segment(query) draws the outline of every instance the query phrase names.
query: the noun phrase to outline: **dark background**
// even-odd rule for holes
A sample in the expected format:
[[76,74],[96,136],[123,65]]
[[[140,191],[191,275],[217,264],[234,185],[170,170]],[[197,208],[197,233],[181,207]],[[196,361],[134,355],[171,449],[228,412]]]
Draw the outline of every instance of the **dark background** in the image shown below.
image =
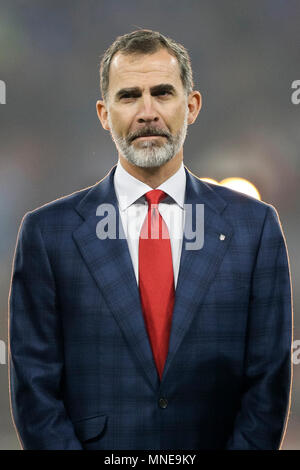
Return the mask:
[[[264,201],[274,205],[279,214],[289,250],[294,296],[294,340],[300,339],[300,327],[298,315],[300,272],[298,241],[300,232],[298,187],[300,180],[299,129],[300,107],[291,103],[292,82],[300,78],[300,2],[289,0],[216,1],[210,0],[163,1],[113,0],[109,1],[1,0],[0,5],[0,77],[7,85],[6,104],[0,106],[0,339],[7,342],[8,297],[13,256],[19,224],[26,212],[52,200],[95,183],[104,177],[117,160],[117,153],[108,133],[103,131],[96,114],[95,103],[99,96],[98,68],[101,55],[117,36],[139,28],[155,29],[183,44],[190,51],[196,88],[202,92],[203,108],[195,124],[189,127],[184,152],[184,163],[196,176],[220,179],[232,176],[245,177],[257,186]],[[7,361],[0,366],[0,449],[20,449],[10,416]],[[300,365],[294,365],[294,378],[291,413],[283,449],[300,449]]]

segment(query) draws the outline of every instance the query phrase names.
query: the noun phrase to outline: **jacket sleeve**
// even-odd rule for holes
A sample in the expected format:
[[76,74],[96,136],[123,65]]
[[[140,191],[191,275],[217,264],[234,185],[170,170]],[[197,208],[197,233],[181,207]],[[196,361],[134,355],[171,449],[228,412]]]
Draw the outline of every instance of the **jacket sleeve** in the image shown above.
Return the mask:
[[247,341],[244,374],[244,385],[240,408],[236,418],[232,434],[225,447],[229,450],[279,450],[283,439],[289,414],[292,376],[292,349],[293,327],[292,294],[289,263],[286,244],[278,215],[273,206],[268,206],[252,278],[251,296],[249,305],[248,320]]
[[25,215],[20,226],[14,259],[9,297],[9,381],[10,399],[13,420],[23,449],[82,449],[82,445],[76,436],[72,423],[67,414],[63,401],[61,385],[63,370],[63,345],[59,314],[56,303],[55,283],[41,232],[36,220],[36,213],[32,212]]

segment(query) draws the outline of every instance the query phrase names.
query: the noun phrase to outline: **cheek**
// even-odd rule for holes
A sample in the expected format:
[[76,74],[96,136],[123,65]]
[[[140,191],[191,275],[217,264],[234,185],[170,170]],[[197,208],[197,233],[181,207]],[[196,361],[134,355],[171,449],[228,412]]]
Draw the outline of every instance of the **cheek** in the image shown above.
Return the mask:
[[181,106],[179,106],[172,110],[172,112],[166,117],[166,121],[167,123],[169,128],[171,129],[172,133],[175,133],[179,131],[182,127],[184,122],[185,114],[185,109]]
[[129,132],[131,123],[131,117],[125,112],[118,112],[112,111],[110,115],[112,125],[117,134],[124,136]]

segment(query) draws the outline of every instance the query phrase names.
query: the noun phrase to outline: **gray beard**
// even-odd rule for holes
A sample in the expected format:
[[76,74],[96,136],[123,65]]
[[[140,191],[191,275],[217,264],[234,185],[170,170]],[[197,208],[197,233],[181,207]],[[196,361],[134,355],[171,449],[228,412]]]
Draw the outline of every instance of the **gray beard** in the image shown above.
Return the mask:
[[154,141],[151,140],[140,142],[140,148],[134,148],[133,144],[128,142],[125,138],[118,136],[115,132],[110,119],[110,115],[108,112],[108,121],[110,128],[111,134],[117,148],[118,152],[126,158],[126,160],[134,165],[141,167],[158,167],[164,164],[173,158],[180,150],[185,140],[187,133],[187,125],[188,109],[185,115],[183,126],[175,136],[169,135],[165,144],[159,145]]

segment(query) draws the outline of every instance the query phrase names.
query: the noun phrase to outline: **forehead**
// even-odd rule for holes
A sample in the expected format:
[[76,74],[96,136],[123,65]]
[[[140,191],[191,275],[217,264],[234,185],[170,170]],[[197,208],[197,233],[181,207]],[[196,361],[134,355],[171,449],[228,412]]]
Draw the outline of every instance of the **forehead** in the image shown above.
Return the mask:
[[114,91],[121,86],[124,87],[138,87],[153,86],[162,83],[170,83],[177,87],[182,86],[179,64],[176,58],[165,49],[161,49],[153,54],[135,54],[125,55],[120,52],[116,53],[111,62],[109,74],[109,87],[110,91]]

